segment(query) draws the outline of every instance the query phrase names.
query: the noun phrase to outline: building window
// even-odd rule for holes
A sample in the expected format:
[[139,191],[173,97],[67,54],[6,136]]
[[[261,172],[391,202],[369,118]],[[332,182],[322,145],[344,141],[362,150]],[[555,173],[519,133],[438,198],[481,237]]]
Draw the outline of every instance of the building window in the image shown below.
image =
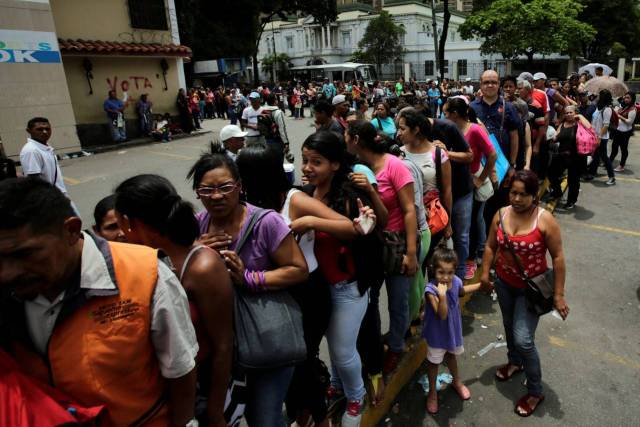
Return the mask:
[[461,59],[459,60],[458,61],[458,75],[460,76],[467,75],[467,60],[465,59]]
[[289,50],[293,50],[294,47],[293,36],[287,36],[285,37],[286,45],[286,49]]
[[425,75],[428,76],[432,76],[435,74],[434,71],[434,61],[432,60],[427,60],[429,61],[425,61]]
[[351,31],[343,31],[342,34],[342,46],[345,48],[349,48],[352,46],[351,43]]
[[444,74],[448,74],[449,72],[449,62],[448,60],[444,60]]
[[455,42],[456,37],[456,33],[455,30],[452,30],[450,33],[450,40],[451,42]]
[[308,48],[309,48],[309,34],[307,33],[305,33],[305,47]]
[[404,24],[399,24],[399,27],[403,30],[405,31],[403,33],[400,37],[400,43],[404,45],[406,42],[405,38],[406,34],[406,30]]
[[132,28],[159,30],[167,30],[168,28],[164,0],[128,0],[130,20]]

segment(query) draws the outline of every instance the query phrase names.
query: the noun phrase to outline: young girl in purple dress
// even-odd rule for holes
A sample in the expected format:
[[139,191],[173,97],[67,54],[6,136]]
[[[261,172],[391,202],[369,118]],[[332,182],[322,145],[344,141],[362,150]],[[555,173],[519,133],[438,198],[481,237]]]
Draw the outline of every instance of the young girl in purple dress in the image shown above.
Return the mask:
[[425,286],[425,312],[423,334],[428,346],[427,358],[428,362],[427,371],[430,387],[427,399],[427,411],[431,414],[438,413],[438,399],[435,385],[439,366],[444,360],[453,378],[452,386],[462,400],[469,400],[471,391],[460,380],[456,356],[462,354],[464,350],[463,346],[461,313],[459,298],[465,294],[477,291],[482,287],[480,283],[466,285],[454,274],[458,263],[456,252],[445,247],[438,247],[435,251],[432,258],[432,273],[434,278]]

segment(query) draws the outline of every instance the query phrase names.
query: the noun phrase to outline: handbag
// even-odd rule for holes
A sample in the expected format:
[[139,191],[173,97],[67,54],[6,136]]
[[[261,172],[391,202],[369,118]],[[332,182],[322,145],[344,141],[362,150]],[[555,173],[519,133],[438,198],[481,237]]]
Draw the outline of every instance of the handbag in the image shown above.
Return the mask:
[[581,155],[592,155],[595,151],[598,145],[599,140],[593,128],[586,128],[579,120],[578,123],[576,133],[576,141],[577,153]]
[[[423,198],[427,220],[431,234],[433,235],[443,230],[449,224],[449,214],[442,204],[439,197],[432,197],[428,192]],[[440,147],[436,147],[435,157],[436,173],[436,184],[440,193],[442,193],[441,173],[441,151]]]
[[517,266],[522,279],[526,283],[525,293],[525,297],[527,301],[529,310],[540,316],[550,312],[554,307],[554,271],[550,267],[546,272],[532,278],[530,278],[524,270],[522,263],[520,259],[515,252],[509,239],[502,220],[502,212],[500,209],[499,216],[500,225],[507,247],[511,254]]
[[[484,181],[482,185],[478,188],[474,188],[474,198],[476,201],[483,202],[487,201],[489,198],[493,196],[494,192],[494,188],[490,178],[487,176]],[[473,176],[478,177],[483,173],[483,169],[479,169]]]
[[401,274],[403,258],[406,252],[407,241],[406,240],[406,233],[403,231],[383,231],[384,237],[383,260],[385,273],[389,276],[397,275]]
[[[235,288],[234,317],[235,339],[237,362],[241,367],[252,369],[269,369],[296,364],[305,360],[307,356],[307,352],[304,337],[301,308],[287,290],[260,292],[251,292],[241,288]],[[240,236],[234,251],[239,254],[244,244],[250,235],[257,221],[269,211],[262,209],[258,209],[252,213],[244,234]]]

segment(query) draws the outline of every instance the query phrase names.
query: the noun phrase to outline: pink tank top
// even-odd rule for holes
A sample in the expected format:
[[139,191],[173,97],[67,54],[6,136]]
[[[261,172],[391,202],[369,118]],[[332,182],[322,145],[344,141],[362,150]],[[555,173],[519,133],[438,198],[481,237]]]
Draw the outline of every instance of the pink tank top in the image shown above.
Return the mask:
[[[538,226],[538,222],[540,217],[545,210],[538,207],[538,213],[533,228],[529,233],[522,235],[510,235],[508,236],[514,251],[521,261],[521,263],[527,275],[531,278],[546,272],[547,268],[547,263],[546,256],[547,248],[544,237]],[[519,269],[506,243],[501,227],[498,227],[497,234],[498,247],[496,263],[496,273],[499,278],[509,285],[516,288],[524,288],[526,287]],[[503,211],[502,220],[504,221],[506,214],[512,207],[508,207]]]

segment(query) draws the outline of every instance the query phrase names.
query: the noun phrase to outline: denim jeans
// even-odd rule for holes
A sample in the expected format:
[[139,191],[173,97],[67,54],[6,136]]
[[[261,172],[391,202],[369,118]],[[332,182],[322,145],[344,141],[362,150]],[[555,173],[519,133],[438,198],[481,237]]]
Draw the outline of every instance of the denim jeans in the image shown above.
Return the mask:
[[332,310],[331,316],[326,334],[331,362],[331,384],[338,389],[343,389],[348,400],[361,400],[366,392],[362,376],[362,366],[361,359],[356,347],[359,330],[367,308],[369,295],[367,291],[364,295],[360,295],[356,281],[345,284],[339,284],[331,286]]
[[122,142],[126,140],[126,127],[118,127],[114,124],[112,120],[108,120],[108,125],[112,138],[113,142]]
[[464,280],[465,272],[465,265],[469,252],[469,236],[472,219],[473,197],[473,191],[453,201],[452,216],[451,221],[453,233],[454,248],[458,257],[458,264],[456,270],[456,275],[462,280]]
[[513,288],[498,278],[495,283],[495,287],[503,319],[503,323],[507,342],[509,363],[519,366],[524,366],[527,383],[528,393],[535,395],[542,395],[541,369],[539,357],[535,344],[535,333],[540,317],[528,309],[523,289]]
[[235,107],[229,107],[227,111],[229,119],[230,119],[230,124],[235,125],[237,124],[238,118],[236,112]]
[[285,422],[282,411],[284,402],[294,371],[294,366],[265,370],[252,370],[247,373],[247,403],[245,413],[246,420],[250,427],[285,427]]
[[414,276],[395,275],[386,278],[386,283],[388,298],[389,322],[389,332],[388,341],[389,349],[394,352],[399,353],[403,352],[405,341],[405,334],[409,326],[410,321],[409,316],[409,293],[411,285],[414,280]]
[[474,199],[473,201],[472,216],[472,220],[470,229],[469,246],[468,256],[467,259],[474,260],[478,258],[482,258],[486,241],[486,226],[484,216],[484,210],[486,202],[481,202]]
[[604,162],[608,177],[613,178],[615,177],[612,166],[611,160],[607,152],[607,147],[608,139],[601,139],[600,144],[593,155],[592,163],[589,166],[589,173],[592,175],[596,175],[601,160]]

